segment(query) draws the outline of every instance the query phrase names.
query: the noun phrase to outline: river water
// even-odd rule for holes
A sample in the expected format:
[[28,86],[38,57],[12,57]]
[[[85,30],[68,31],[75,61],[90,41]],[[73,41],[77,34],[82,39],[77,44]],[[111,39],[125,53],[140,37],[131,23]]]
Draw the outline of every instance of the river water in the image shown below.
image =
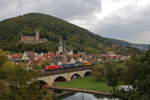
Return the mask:
[[99,95],[97,95],[86,93],[84,93],[78,92],[70,96],[68,96],[64,98],[61,99],[64,100],[120,100],[117,98],[114,99],[114,98],[103,97]]
[[122,100],[118,98],[112,98],[100,95],[87,93],[79,92],[73,92],[65,93],[65,95],[61,96],[60,95],[58,99],[57,97],[59,96],[57,94],[59,93],[57,92],[58,93],[54,92],[52,93],[54,94],[56,98],[53,99],[56,100]]

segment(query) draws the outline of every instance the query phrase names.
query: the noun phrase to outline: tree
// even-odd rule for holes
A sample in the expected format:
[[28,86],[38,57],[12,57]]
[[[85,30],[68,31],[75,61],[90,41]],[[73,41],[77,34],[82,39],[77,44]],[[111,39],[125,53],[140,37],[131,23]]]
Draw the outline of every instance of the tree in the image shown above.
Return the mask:
[[[41,100],[44,96],[46,92],[45,93],[45,89],[40,87],[40,83],[38,84],[36,88],[30,88],[31,79],[33,81],[34,81],[33,79],[37,77],[37,73],[31,70],[26,70],[21,66],[17,66],[14,68],[5,68],[0,70],[1,73],[3,73],[3,76],[0,77],[0,85],[4,87],[0,87],[1,91],[1,95],[2,93],[5,95],[0,96],[0,100],[4,100],[9,97],[9,96],[13,96],[11,98],[11,100]],[[4,97],[5,99],[3,99]],[[6,81],[3,81],[4,80]],[[6,85],[7,84],[9,85]]]
[[113,87],[113,91],[115,92],[117,86],[118,86],[120,79],[121,81],[122,76],[125,71],[124,66],[121,64],[116,64],[109,62],[104,63],[106,64],[96,64],[93,70],[93,73],[92,74],[96,80],[106,80],[108,85],[112,87]]
[[137,69],[140,65],[139,66],[138,58],[130,58],[132,59],[128,59],[125,63],[126,69],[126,71],[124,75],[124,80],[126,84],[131,85],[134,87],[135,87],[136,82],[135,84],[137,76],[138,72],[137,74]]
[[127,69],[125,65],[123,64],[125,63],[117,63],[114,69],[118,77],[119,82],[120,81],[124,81],[124,79],[125,73]]
[[137,69],[137,74],[138,72],[136,80],[136,87],[137,91],[141,93],[141,94],[146,96],[147,98],[148,96],[150,100],[150,86],[149,88],[150,80],[150,65],[149,67],[150,63],[150,50],[146,52],[144,56],[143,56],[139,59],[139,63],[140,62],[142,63],[138,64],[139,66]]
[[105,65],[103,64],[98,64],[94,65],[94,68],[92,74],[95,79],[99,81],[100,80],[106,79],[105,78],[106,72]]
[[[7,74],[5,70],[1,68],[0,69],[0,95],[6,95],[6,94],[10,93],[10,91],[6,83],[6,80],[5,80],[7,77],[6,73]],[[1,96],[0,97],[1,99]]]
[[8,58],[6,52],[5,52],[1,50],[0,51],[0,66],[5,62],[9,59]]
[[[36,82],[36,77],[38,77],[38,76],[37,72],[31,71],[33,70],[28,70],[24,69],[24,67],[20,65],[17,65],[7,60],[1,60],[2,66],[1,68],[0,66],[0,100],[42,100],[45,95],[47,92],[44,88],[41,88],[40,83],[38,84],[36,88],[32,88],[30,87],[30,83],[35,80]],[[6,58],[6,54],[5,56],[0,56],[0,57],[5,58]]]
[[6,69],[12,69],[10,68],[14,69],[16,67],[17,67],[15,63],[10,61],[7,61],[5,62],[0,66]]
[[107,63],[107,70],[106,77],[107,83],[108,85],[113,87],[113,92],[115,92],[117,85],[118,87],[119,81],[119,77],[115,68],[116,66],[116,64],[111,63]]
[[149,100],[150,98],[150,86],[149,88],[150,80],[150,65],[149,67],[150,63],[150,50],[148,50],[145,54],[139,57],[135,57],[130,59],[125,62],[125,64],[127,68],[125,75],[125,81],[124,79],[125,83],[126,83],[134,87],[134,90],[132,92],[128,92],[128,96],[126,98],[129,100]]

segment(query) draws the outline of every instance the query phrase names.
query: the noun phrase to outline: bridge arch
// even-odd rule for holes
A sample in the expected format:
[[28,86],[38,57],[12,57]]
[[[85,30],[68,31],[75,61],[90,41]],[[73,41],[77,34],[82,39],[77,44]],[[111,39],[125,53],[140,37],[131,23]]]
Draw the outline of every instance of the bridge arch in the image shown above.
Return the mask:
[[84,77],[89,76],[93,73],[91,73],[91,69],[87,68],[87,70],[85,66],[84,68],[86,69],[81,69],[81,68],[77,70],[65,71],[67,72],[63,71],[65,72],[60,72],[59,74],[58,70],[56,73],[48,73],[47,71],[46,75],[44,72],[43,76],[42,76],[36,79],[39,80],[44,80],[50,87],[53,83],[65,81],[70,81],[75,78],[79,78],[79,76],[83,78]]
[[84,77],[91,76],[92,75],[91,71],[88,71],[84,73]]
[[70,79],[73,80],[81,78],[81,75],[77,73],[76,73],[72,75]]
[[67,81],[66,77],[62,76],[60,76],[56,77],[53,81],[53,83],[55,83]]

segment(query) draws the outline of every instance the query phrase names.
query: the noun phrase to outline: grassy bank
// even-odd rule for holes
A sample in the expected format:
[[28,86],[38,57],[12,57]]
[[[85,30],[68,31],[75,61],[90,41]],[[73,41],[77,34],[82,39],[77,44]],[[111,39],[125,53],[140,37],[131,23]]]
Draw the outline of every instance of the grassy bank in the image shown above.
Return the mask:
[[112,91],[112,87],[110,87],[105,83],[107,82],[101,81],[97,81],[92,77],[85,77],[87,78],[83,78],[75,80],[68,82],[64,82],[55,84],[55,86],[63,87],[70,88],[80,88],[84,89],[95,90],[99,91],[108,92]]

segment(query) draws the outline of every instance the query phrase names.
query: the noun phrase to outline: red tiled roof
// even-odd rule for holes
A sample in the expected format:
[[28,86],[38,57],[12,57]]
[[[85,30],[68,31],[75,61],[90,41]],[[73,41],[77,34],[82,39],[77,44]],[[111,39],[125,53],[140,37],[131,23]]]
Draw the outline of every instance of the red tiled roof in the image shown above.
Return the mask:
[[21,58],[22,57],[22,53],[14,53],[16,54],[12,54],[11,57],[11,58],[15,59],[16,58]]
[[45,60],[45,57],[40,56],[36,56],[33,60],[36,61],[40,61],[38,60],[42,61],[40,60]]

